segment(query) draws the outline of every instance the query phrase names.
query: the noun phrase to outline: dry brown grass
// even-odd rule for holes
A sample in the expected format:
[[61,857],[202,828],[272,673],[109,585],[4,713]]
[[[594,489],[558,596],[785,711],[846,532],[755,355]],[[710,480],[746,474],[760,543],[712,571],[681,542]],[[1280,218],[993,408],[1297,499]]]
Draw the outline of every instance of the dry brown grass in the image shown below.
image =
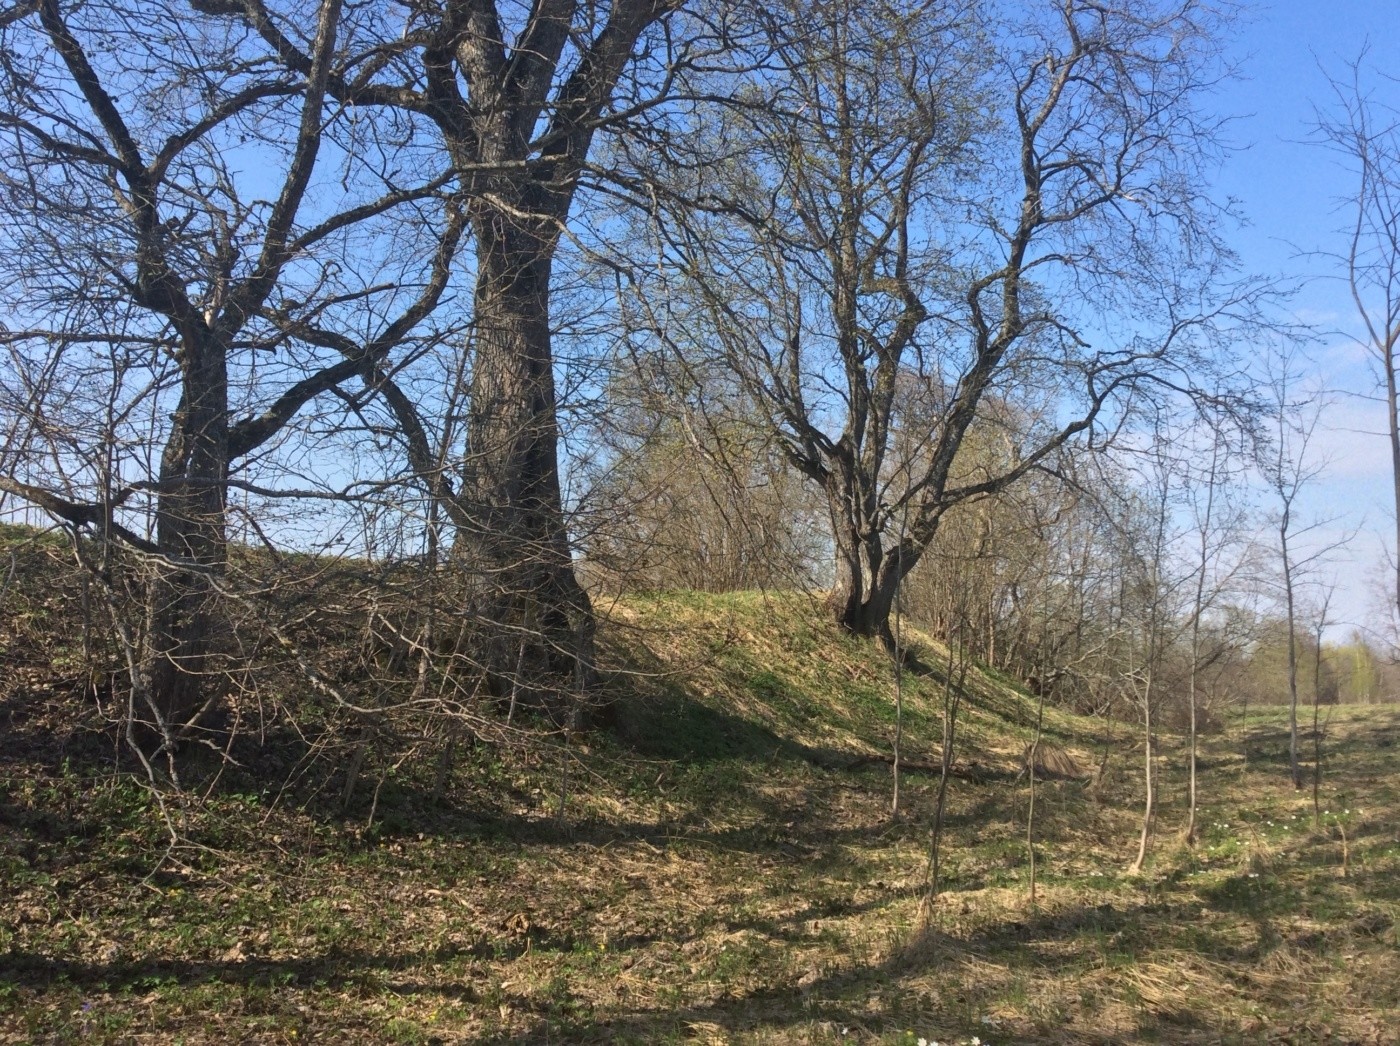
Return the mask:
[[[838,635],[801,599],[751,596],[639,600],[622,609],[611,641],[637,674],[621,677],[620,741],[601,737],[574,749],[578,794],[566,828],[554,822],[557,756],[478,751],[457,782],[453,809],[427,809],[409,781],[380,798],[385,822],[371,833],[293,808],[225,794],[188,808],[190,845],[163,856],[151,848],[161,833],[145,794],[102,769],[7,762],[0,777],[0,886],[12,900],[0,916],[0,1041],[223,1042],[917,1042],[1056,1043],[1395,1042],[1400,1021],[1400,845],[1393,811],[1400,807],[1400,716],[1383,709],[1338,712],[1330,726],[1325,820],[1315,830],[1309,803],[1288,787],[1277,720],[1260,715],[1203,745],[1201,844],[1190,849],[1175,836],[1183,811],[1182,748],[1170,738],[1162,750],[1163,803],[1154,858],[1143,876],[1125,876],[1139,803],[1134,760],[1115,759],[1096,797],[1073,773],[1038,785],[1039,904],[1026,899],[1025,782],[1015,780],[1033,722],[1030,700],[989,679],[977,678],[961,765],[982,768],[952,781],[943,890],[927,927],[918,918],[935,777],[909,774],[904,819],[888,818],[889,767],[836,759],[886,750],[890,728],[887,664],[878,653]],[[939,678],[909,681],[908,757],[930,758],[937,749]],[[1086,766],[1098,727],[1051,711],[1047,743]],[[1349,838],[1350,875],[1340,878],[1340,826]]]

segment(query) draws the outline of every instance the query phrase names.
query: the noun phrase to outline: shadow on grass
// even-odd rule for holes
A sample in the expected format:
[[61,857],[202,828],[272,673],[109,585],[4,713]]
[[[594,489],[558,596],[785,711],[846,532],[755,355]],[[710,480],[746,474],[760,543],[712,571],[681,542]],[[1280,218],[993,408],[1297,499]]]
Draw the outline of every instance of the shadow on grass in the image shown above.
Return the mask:
[[[936,931],[925,931],[883,961],[801,978],[797,982],[738,992],[723,989],[710,1001],[624,1013],[604,1019],[544,1019],[527,1033],[504,1033],[478,1041],[497,1045],[553,1041],[650,1043],[674,1037],[691,1037],[697,1029],[716,1027],[728,1035],[760,1033],[790,1037],[782,1041],[809,1041],[814,1035],[840,1042],[840,1027],[857,1027],[876,1034],[908,1030],[934,1038],[959,1040],[988,1031],[980,1016],[989,997],[976,977],[991,961],[1005,967],[1013,977],[1019,972],[1037,972],[1048,978],[1063,959],[1062,944],[1087,934],[1102,938],[1131,931],[1148,910],[1098,906],[1001,922],[967,938],[953,938]],[[1166,1004],[1140,1008],[1130,1027],[1086,1032],[1008,1024],[993,1033],[999,1041],[1051,1041],[1095,1046],[1150,1041],[1230,1041],[1211,1021],[1211,1014]],[[926,974],[960,969],[966,974],[961,988],[937,996],[911,982]],[[872,1008],[872,999],[886,1004],[882,1011]],[[816,916],[815,909],[793,918]]]
[[433,949],[415,953],[384,954],[368,950],[333,948],[317,955],[289,959],[247,959],[194,961],[153,959],[133,961],[88,962],[14,950],[3,956],[3,979],[14,985],[42,989],[70,986],[85,992],[117,992],[173,986],[188,987],[218,983],[247,987],[312,987],[331,990],[358,988],[407,994],[430,992],[472,1002],[478,997],[476,987],[446,978],[434,982],[394,979],[393,972],[415,970],[485,958],[507,961],[525,953],[526,942],[505,949],[485,944]]
[[[1123,980],[1106,980],[1107,989],[1132,1010],[1125,1024],[1089,1031],[1052,1028],[1040,1021],[999,1028],[996,1041],[1049,1041],[1099,1046],[1142,1041],[1191,1042],[1249,1041],[1217,1014],[1194,1009],[1188,993],[1147,1003],[1137,999],[1128,968],[1160,952],[1185,951],[1218,962],[1256,963],[1281,943],[1270,922],[1300,901],[1263,878],[1235,878],[1204,892],[1207,907],[1257,918],[1261,928],[1257,945],[1242,949],[1237,934],[1201,923],[1195,898],[1168,898],[1026,913],[987,924],[965,936],[953,937],[934,931],[918,935],[884,960],[796,976],[797,970],[753,991],[714,981],[712,998],[600,1014],[573,1003],[566,989],[546,997],[505,993],[485,980],[473,984],[471,966],[479,960],[508,962],[530,949],[568,954],[578,943],[568,936],[532,929],[525,937],[416,951],[378,952],[373,949],[333,948],[316,955],[278,960],[85,962],[14,950],[4,960],[6,979],[41,989],[71,986],[83,991],[142,991],[168,986],[229,985],[244,989],[313,988],[318,990],[443,995],[467,1004],[506,1005],[533,1022],[529,1031],[476,1039],[483,1043],[579,1042],[647,1042],[694,1037],[698,1029],[712,1026],[729,1035],[764,1033],[799,1041],[838,1036],[819,1029],[849,1026],[882,1033],[908,1028],[943,1040],[987,1032],[978,1015],[1020,976],[1050,984],[1065,961],[1126,964]],[[804,922],[883,910],[918,893],[908,888],[888,891],[857,903],[843,896],[810,899],[806,906],[783,917],[724,920],[728,930],[750,928],[785,950],[805,939]],[[622,957],[655,944],[655,935],[627,935],[610,941],[609,953]],[[951,973],[949,993],[931,994],[925,977]],[[989,971],[1004,980],[1004,984],[986,982]],[[1299,940],[1294,947],[1323,947]]]

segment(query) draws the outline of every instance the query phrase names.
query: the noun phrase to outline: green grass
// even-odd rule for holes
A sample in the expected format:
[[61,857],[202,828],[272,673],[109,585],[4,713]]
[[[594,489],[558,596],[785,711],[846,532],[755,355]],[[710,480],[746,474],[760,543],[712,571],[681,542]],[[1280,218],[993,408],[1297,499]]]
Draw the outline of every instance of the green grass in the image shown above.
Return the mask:
[[[78,694],[25,681],[0,691],[0,722],[12,728],[0,770],[0,1032],[0,1042],[738,1042],[986,1043],[1391,1042],[1400,1023],[1400,765],[1400,713],[1386,709],[1338,709],[1328,727],[1321,824],[1279,763],[1280,713],[1260,710],[1203,745],[1201,844],[1183,846],[1184,754],[1179,737],[1163,742],[1163,802],[1153,856],[1144,875],[1124,874],[1136,841],[1139,760],[1126,727],[1099,789],[1077,780],[1041,782],[1037,798],[1040,904],[1027,901],[1026,783],[1015,778],[1035,703],[1007,680],[970,675],[958,770],[951,783],[942,895],[928,926],[918,915],[936,777],[907,774],[904,818],[889,818],[892,666],[877,649],[837,633],[805,596],[687,594],[632,599],[611,608],[605,633],[617,726],[560,748],[542,744],[465,751],[443,802],[428,798],[434,753],[404,764],[382,787],[372,823],[367,796],[344,815],[320,793],[286,791],[231,768],[213,792],[167,804],[181,831],[173,847],[160,805],[131,777],[114,771],[111,743]],[[944,650],[928,637],[916,637],[928,674],[906,676],[906,760],[937,762]],[[1102,726],[1049,709],[1049,735],[1092,767]],[[555,819],[563,763],[573,783],[566,824]],[[16,631],[0,656],[28,656]]]

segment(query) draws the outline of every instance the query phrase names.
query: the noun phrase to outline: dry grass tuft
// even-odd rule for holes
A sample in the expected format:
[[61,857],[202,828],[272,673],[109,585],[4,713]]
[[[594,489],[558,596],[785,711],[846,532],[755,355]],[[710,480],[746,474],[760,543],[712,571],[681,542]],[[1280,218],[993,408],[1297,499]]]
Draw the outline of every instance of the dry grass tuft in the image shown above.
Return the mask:
[[1078,761],[1063,747],[1042,741],[1038,744],[1033,743],[1025,746],[1022,758],[1023,773],[1029,771],[1034,755],[1034,770],[1037,778],[1042,780],[1055,778],[1070,780],[1084,779],[1089,776],[1082,768]]

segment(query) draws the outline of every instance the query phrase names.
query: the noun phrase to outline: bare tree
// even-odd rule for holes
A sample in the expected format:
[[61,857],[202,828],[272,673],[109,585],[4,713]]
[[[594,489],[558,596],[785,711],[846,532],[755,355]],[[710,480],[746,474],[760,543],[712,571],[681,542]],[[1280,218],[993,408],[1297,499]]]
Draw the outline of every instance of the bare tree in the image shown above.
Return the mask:
[[1189,751],[1188,818],[1185,836],[1188,844],[1193,846],[1196,841],[1198,738],[1199,733],[1198,718],[1197,677],[1200,664],[1201,640],[1201,620],[1206,604],[1205,595],[1211,556],[1211,531],[1220,476],[1221,445],[1218,435],[1211,442],[1210,462],[1204,477],[1204,501],[1192,498],[1198,540],[1196,569],[1197,573],[1195,590],[1191,612],[1191,639],[1189,675],[1187,698],[1189,705]]
[[1354,178],[1355,190],[1340,201],[1349,219],[1346,246],[1335,258],[1343,267],[1353,303],[1364,330],[1363,344],[1371,356],[1385,403],[1390,446],[1395,513],[1394,588],[1391,610],[1400,623],[1400,112],[1380,101],[1365,83],[1368,52],[1364,50],[1342,76],[1330,77],[1333,106],[1319,115],[1316,130],[1322,142],[1340,156]]
[[955,611],[953,626],[945,638],[947,654],[941,691],[941,716],[942,736],[940,749],[939,780],[932,821],[929,830],[929,843],[920,909],[921,924],[928,926],[934,916],[941,887],[941,859],[950,774],[956,757],[958,717],[966,690],[966,682],[971,660],[963,640],[965,616]]
[[[496,627],[481,656],[496,690],[507,684],[521,634],[535,635],[529,659],[546,679],[591,679],[594,620],[589,598],[575,578],[560,481],[558,399],[551,313],[554,263],[581,185],[606,183],[608,174],[589,163],[595,138],[653,111],[670,99],[681,68],[722,48],[724,6],[705,11],[721,24],[716,31],[677,0],[619,0],[605,5],[559,0],[525,5],[451,0],[438,5],[369,5],[356,66],[327,84],[328,94],[344,105],[392,114],[431,126],[460,189],[472,235],[474,278],[461,452],[450,470],[432,452],[432,432],[440,436],[456,422],[383,381],[414,469],[444,506],[456,529],[453,556],[458,567],[478,584],[472,603],[478,617]],[[272,13],[262,0],[208,0],[254,29],[292,70],[309,69],[313,58],[296,41],[294,7]]]
[[1252,562],[1252,551],[1244,541],[1247,513],[1232,497],[1231,482],[1239,467],[1234,462],[1228,433],[1215,425],[1202,426],[1210,451],[1193,455],[1197,464],[1204,459],[1204,467],[1193,467],[1193,462],[1183,462],[1187,504],[1192,529],[1194,588],[1189,613],[1190,636],[1187,687],[1189,746],[1188,779],[1188,818],[1184,836],[1188,844],[1195,845],[1198,802],[1198,743],[1200,731],[1202,677],[1226,652],[1219,642],[1211,642],[1203,627],[1205,616],[1222,609],[1221,604],[1238,589]]
[[1304,785],[1299,753],[1298,708],[1300,592],[1317,566],[1347,538],[1321,546],[1302,544],[1332,521],[1300,519],[1303,493],[1323,472],[1327,462],[1317,460],[1311,451],[1326,402],[1320,393],[1299,393],[1298,354],[1291,345],[1276,345],[1267,359],[1266,388],[1270,397],[1274,430],[1268,443],[1263,446],[1257,463],[1276,505],[1273,523],[1279,565],[1278,582],[1286,620],[1290,734],[1289,753],[1291,779],[1296,790]]
[[1132,569],[1124,575],[1124,597],[1128,616],[1134,621],[1126,674],[1142,715],[1144,743],[1144,806],[1137,854],[1129,869],[1134,874],[1143,870],[1155,824],[1158,786],[1155,771],[1155,714],[1160,703],[1161,671],[1174,609],[1174,586],[1169,560],[1173,537],[1170,531],[1173,510],[1172,471],[1160,454],[1154,456],[1146,477],[1140,506],[1129,503],[1129,516],[1123,522],[1124,540],[1129,545]]
[[1323,590],[1312,623],[1314,645],[1312,731],[1313,746],[1312,799],[1315,828],[1320,826],[1320,788],[1322,772],[1322,724],[1320,720],[1320,707],[1323,702],[1324,654],[1324,636],[1329,622],[1329,613],[1335,590],[1334,583]]
[[[131,632],[137,714],[167,737],[219,695],[203,683],[223,645],[220,602],[226,573],[231,492],[294,497],[276,468],[280,437],[303,409],[352,380],[371,380],[392,351],[425,334],[423,325],[444,292],[465,220],[443,173],[418,163],[411,144],[356,150],[354,119],[331,95],[348,59],[343,3],[323,0],[295,33],[307,60],[293,71],[268,63],[240,26],[209,14],[205,4],[38,1],[10,9],[0,24],[0,126],[3,130],[4,344],[8,351],[4,407],[24,419],[22,459],[7,463],[0,488],[40,506],[65,524],[109,540],[150,576],[142,597],[148,614]],[[334,351],[322,352],[302,333],[311,322],[344,334]],[[371,249],[372,259],[358,264],[350,248]]]
[[[790,459],[827,497],[837,552],[833,612],[846,629],[889,642],[889,611],[902,574],[914,569],[951,506],[1008,488],[1110,419],[1116,425],[1139,400],[1193,389],[1213,368],[1214,334],[1247,314],[1260,288],[1232,283],[1203,172],[1216,147],[1216,125],[1195,104],[1218,74],[1216,14],[1196,3],[1106,4],[1066,0],[1020,5],[1007,23],[975,26],[978,13],[885,0],[832,2],[775,7],[769,31],[777,66],[750,90],[755,105],[717,117],[718,129],[676,163],[658,199],[655,236],[675,278],[665,290],[645,284],[651,337],[703,323],[716,352],[736,371],[782,441]],[[961,478],[955,465],[964,443],[978,434],[1007,446],[995,467]]]

